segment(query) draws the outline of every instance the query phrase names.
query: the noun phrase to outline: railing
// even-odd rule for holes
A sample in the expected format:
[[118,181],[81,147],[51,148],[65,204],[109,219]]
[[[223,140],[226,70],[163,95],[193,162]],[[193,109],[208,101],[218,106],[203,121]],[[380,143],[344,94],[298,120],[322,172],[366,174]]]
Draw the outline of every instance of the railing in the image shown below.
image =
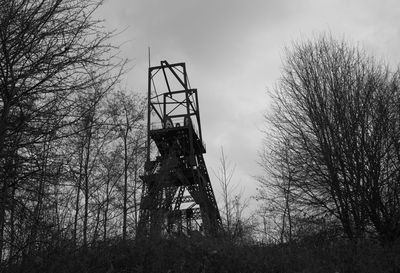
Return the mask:
[[[176,118],[172,121],[173,125],[172,123],[173,128],[185,127],[184,122],[184,118],[179,118],[181,119]],[[150,126],[150,130],[159,130],[164,128],[163,123],[161,122],[152,122]],[[199,132],[197,127],[195,126],[191,126],[198,137],[199,139],[200,137]],[[206,145],[204,141],[201,141],[204,148],[206,151]]]

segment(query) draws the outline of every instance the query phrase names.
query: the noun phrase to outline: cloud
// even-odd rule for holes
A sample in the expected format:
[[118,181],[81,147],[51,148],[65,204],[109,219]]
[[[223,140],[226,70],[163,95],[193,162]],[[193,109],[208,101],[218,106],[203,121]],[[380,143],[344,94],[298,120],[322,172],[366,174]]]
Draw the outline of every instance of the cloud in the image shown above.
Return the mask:
[[400,27],[398,20],[400,13],[399,2],[392,0],[385,1],[305,0],[301,1],[225,0],[202,1],[192,0],[107,0],[101,10],[99,16],[104,17],[108,28],[128,29],[117,38],[119,42],[128,41],[121,49],[123,55],[133,60],[134,68],[127,76],[127,86],[136,91],[140,90],[145,91],[147,87],[147,47],[151,46],[153,64],[165,59],[171,62],[186,62],[192,86],[199,89],[201,116],[204,138],[207,143],[208,153],[206,158],[209,166],[213,167],[218,161],[220,146],[223,145],[226,152],[237,165],[238,180],[247,181],[243,176],[259,174],[260,170],[257,165],[257,151],[261,146],[262,135],[258,129],[263,127],[262,115],[268,107],[267,89],[271,89],[279,78],[284,46],[290,46],[291,41],[301,39],[326,30],[339,37],[343,36],[355,43],[360,42],[366,49],[379,58],[383,57],[394,65],[398,63],[400,58]]

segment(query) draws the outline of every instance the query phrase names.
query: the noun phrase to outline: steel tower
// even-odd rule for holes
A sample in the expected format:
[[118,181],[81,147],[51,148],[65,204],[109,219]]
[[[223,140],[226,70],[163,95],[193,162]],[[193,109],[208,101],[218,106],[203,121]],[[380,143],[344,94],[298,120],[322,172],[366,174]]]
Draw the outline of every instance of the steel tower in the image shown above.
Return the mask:
[[222,223],[208,173],[203,156],[206,151],[202,138],[198,97],[197,89],[190,88],[185,63],[170,64],[165,61],[161,61],[161,65],[149,68],[148,74],[147,159],[145,165],[145,171],[142,177],[144,187],[141,202],[138,236],[155,238],[175,234],[189,234],[196,230],[208,236],[214,236],[222,231]]

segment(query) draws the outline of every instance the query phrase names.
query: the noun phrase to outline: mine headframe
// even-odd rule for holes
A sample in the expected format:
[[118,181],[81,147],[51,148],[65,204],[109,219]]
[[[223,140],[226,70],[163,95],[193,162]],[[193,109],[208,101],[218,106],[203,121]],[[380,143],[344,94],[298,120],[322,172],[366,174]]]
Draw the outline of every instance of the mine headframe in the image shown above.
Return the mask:
[[197,89],[190,88],[186,70],[185,63],[170,64],[162,60],[160,66],[150,67],[148,73],[147,157],[143,177],[143,189],[141,201],[138,231],[138,236],[154,238],[176,234],[190,234],[196,231],[209,236],[214,236],[222,232],[222,222],[203,156],[206,151],[205,145],[202,139],[198,95]]

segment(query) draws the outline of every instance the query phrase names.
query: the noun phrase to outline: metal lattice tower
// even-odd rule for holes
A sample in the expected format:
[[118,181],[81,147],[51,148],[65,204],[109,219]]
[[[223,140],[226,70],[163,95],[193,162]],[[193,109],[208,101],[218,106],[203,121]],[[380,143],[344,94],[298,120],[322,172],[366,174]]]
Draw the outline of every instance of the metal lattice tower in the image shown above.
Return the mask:
[[165,61],[161,61],[161,66],[149,67],[148,82],[148,111],[147,160],[145,166],[145,172],[142,178],[144,186],[142,196],[138,232],[138,236],[155,238],[174,233],[180,233],[189,234],[196,230],[213,237],[222,230],[222,223],[208,173],[203,156],[206,151],[202,138],[197,88],[191,90],[186,71],[185,63],[170,64]]

